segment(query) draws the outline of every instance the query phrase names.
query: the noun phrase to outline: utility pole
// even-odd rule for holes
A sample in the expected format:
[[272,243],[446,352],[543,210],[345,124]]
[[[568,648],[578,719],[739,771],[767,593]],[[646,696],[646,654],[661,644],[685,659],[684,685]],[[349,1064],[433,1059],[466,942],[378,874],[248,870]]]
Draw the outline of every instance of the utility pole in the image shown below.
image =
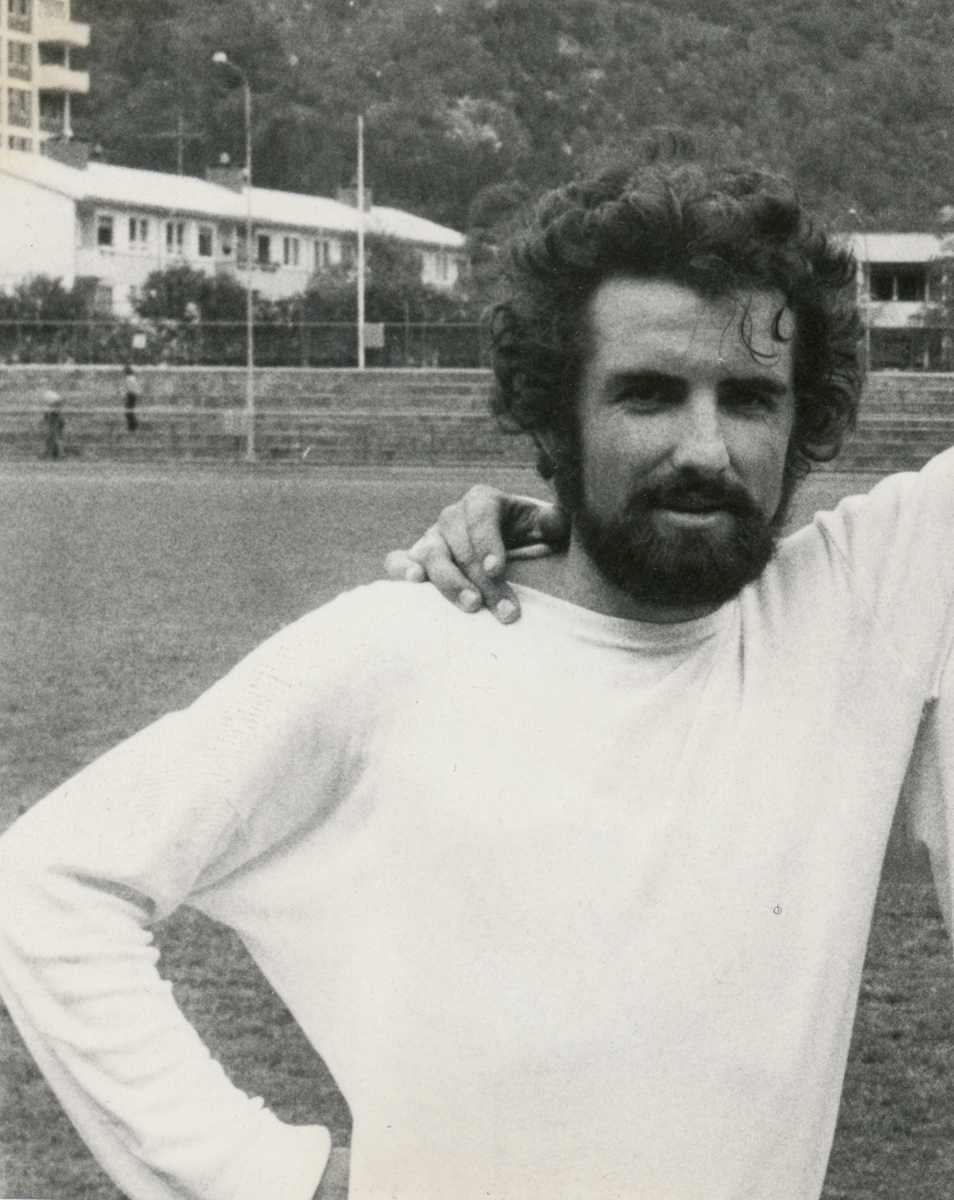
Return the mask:
[[252,268],[253,204],[252,177],[252,93],[247,77],[243,73],[246,145],[245,150],[245,181],[247,201],[246,212],[246,316],[247,338],[246,387],[246,416],[247,422],[246,461],[255,462],[255,399],[254,376],[254,304]]
[[244,70],[232,61],[224,51],[218,51],[213,56],[213,62],[218,65],[230,67],[240,77],[244,93],[245,155],[246,233],[246,390],[245,405],[246,427],[246,446],[245,459],[249,462],[255,462],[255,395],[254,372],[254,316],[252,240],[253,228],[252,151],[252,93],[248,78]]
[[365,367],[365,210],[364,187],[364,141],[363,114],[357,117],[357,204],[358,217],[357,232],[357,249],[358,253],[357,268],[357,367],[362,371]]
[[134,135],[139,140],[174,140],[176,147],[176,156],[177,174],[184,175],[184,154],[186,142],[204,140],[204,135],[187,129],[185,119],[181,109],[176,107],[176,126],[175,130],[160,131],[153,133],[142,133]]

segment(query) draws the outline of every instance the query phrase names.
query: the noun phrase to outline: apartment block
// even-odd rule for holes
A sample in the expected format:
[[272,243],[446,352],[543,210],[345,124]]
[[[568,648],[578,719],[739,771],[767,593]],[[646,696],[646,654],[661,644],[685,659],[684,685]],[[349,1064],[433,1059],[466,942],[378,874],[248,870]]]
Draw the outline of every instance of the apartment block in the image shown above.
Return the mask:
[[71,21],[69,0],[0,0],[0,148],[4,152],[39,154],[42,143],[51,136],[68,139],[71,135],[71,100],[74,95],[89,92],[89,77],[87,71],[74,69],[71,59],[74,51],[86,47],[89,42],[89,25]]

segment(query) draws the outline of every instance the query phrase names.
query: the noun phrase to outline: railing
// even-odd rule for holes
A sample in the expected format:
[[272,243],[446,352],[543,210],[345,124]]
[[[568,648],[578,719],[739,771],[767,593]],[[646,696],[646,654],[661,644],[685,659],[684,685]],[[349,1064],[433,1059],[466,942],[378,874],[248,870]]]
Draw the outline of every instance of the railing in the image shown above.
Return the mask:
[[[74,321],[0,320],[0,363],[126,363],[217,366],[240,366],[246,363],[246,326],[244,322],[153,322],[146,324],[105,319]],[[368,346],[365,363],[371,367],[443,367],[472,368],[490,365],[489,333],[480,323],[405,323],[384,323],[379,346]],[[357,329],[353,322],[256,322],[254,329],[254,359],[257,366],[350,367],[357,364]]]

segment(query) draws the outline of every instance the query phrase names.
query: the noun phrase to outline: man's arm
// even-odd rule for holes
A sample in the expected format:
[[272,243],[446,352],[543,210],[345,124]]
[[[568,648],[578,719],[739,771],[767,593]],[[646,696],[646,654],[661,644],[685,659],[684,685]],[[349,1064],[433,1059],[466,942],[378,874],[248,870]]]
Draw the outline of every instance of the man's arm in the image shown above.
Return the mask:
[[314,737],[314,713],[332,708],[339,697],[307,659],[332,656],[309,648],[322,643],[322,624],[310,621],[298,633],[285,631],[186,711],[165,718],[104,756],[29,811],[0,841],[0,983],[12,1016],[72,1120],[107,1172],[134,1200],[312,1200],[331,1148],[327,1129],[289,1126],[233,1086],[174,1004],[170,986],[159,978],[149,925],[195,892],[214,885],[310,820],[318,820],[329,773],[336,769],[333,731]]
[[519,618],[519,601],[503,576],[508,558],[544,555],[565,546],[569,532],[566,516],[558,506],[529,497],[510,495],[482,484],[470,489],[461,500],[443,510],[438,519],[408,551],[393,551],[385,561],[389,578],[416,582],[431,581],[446,598],[467,612],[475,612],[485,605],[505,624]]

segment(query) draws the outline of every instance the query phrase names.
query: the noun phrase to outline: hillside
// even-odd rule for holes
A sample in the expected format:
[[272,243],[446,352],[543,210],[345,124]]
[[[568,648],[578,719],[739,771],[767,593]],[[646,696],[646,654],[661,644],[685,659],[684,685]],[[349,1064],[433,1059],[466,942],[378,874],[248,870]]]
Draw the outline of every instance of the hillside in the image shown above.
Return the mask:
[[91,92],[76,114],[76,134],[102,146],[109,161],[172,170],[176,163],[176,130],[181,117],[183,167],[196,174],[225,151],[243,161],[241,98],[234,78],[211,65],[212,52],[223,48],[248,71],[255,94],[255,178],[259,185],[330,194],[354,173],[354,117],[363,109],[367,122],[367,172],[377,201],[411,209],[458,228],[492,224],[513,201],[625,152],[655,127],[677,127],[689,133],[701,152],[725,158],[751,157],[789,173],[809,202],[842,227],[852,207],[865,228],[928,229],[941,205],[954,202],[954,30],[948,0],[669,0],[664,4],[605,0],[202,0],[74,0],[74,16],[92,24]]

